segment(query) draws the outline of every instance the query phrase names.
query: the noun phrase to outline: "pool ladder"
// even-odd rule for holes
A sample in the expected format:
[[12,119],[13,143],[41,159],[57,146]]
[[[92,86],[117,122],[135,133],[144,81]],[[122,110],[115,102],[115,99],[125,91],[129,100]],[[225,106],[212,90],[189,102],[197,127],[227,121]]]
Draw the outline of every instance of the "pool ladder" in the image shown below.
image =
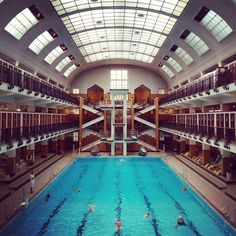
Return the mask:
[[221,210],[221,211],[227,218],[229,216],[230,212],[230,206],[228,204],[224,206]]

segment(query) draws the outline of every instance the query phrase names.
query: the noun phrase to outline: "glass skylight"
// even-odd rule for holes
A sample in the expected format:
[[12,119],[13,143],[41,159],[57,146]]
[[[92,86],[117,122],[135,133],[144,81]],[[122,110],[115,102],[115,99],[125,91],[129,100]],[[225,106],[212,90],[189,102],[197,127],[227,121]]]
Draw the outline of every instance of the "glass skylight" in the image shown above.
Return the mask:
[[14,37],[19,40],[29,29],[39,22],[38,20],[32,13],[28,8],[26,8],[14,17],[7,25],[4,29]]
[[174,77],[175,74],[169,69],[170,68],[165,65],[162,65],[161,69],[171,78]]
[[[147,54],[139,57],[143,61],[151,63],[154,58],[178,19],[189,0],[141,0],[137,1],[131,0],[121,0],[117,1],[109,0],[99,1],[51,0],[54,7],[68,31],[71,35],[79,49],[88,63],[94,61],[104,59],[105,55],[109,58],[123,58],[130,59],[130,53],[134,58],[131,59],[140,60],[134,54],[141,54],[145,52]],[[106,51],[107,55],[102,54]],[[147,47],[144,48],[145,43]]]
[[152,30],[156,32],[165,34],[169,34],[173,26],[177,20],[176,18],[154,12],[149,11],[145,10],[142,11],[145,17],[138,17],[137,15],[139,11],[135,9],[123,9],[125,10],[117,9],[99,9],[97,10],[86,11],[82,12],[73,14],[68,16],[62,17],[62,20],[69,32],[72,34],[77,32],[80,33],[85,30],[89,30],[91,29],[104,27],[106,28],[114,26],[119,27],[134,27],[138,29],[144,28],[147,30]]
[[[126,1],[128,0],[120,0],[116,2],[116,6],[121,7],[128,8],[126,7],[145,8],[149,8],[153,10],[160,11],[177,16],[181,14],[185,7],[188,2],[188,0],[154,0],[156,1],[150,0],[142,0],[136,1],[132,0]],[[93,1],[83,0],[80,1],[76,0],[50,0],[60,16],[66,13],[70,13],[75,11],[89,8],[102,7],[109,7],[114,6],[114,1],[112,0],[100,1],[102,0],[91,2]]]
[[180,47],[179,47],[174,51],[176,55],[180,57],[186,65],[190,65],[193,61],[193,59],[185,50]]
[[182,71],[182,68],[180,64],[175,60],[171,57],[169,57],[166,61],[178,72]]
[[140,42],[145,44],[149,44],[157,47],[161,47],[166,38],[166,35],[164,35],[150,31],[134,31],[130,29],[122,28],[110,28],[106,29],[96,29],[88,31],[83,32],[79,34],[75,34],[71,36],[74,40],[77,46],[81,46],[93,43],[101,42],[114,41],[127,41],[127,42],[131,41],[136,44]]
[[111,51],[107,52],[103,52],[94,54],[92,54],[84,57],[87,62],[92,62],[100,60],[113,59],[119,58],[124,59],[129,59],[141,61],[145,62],[150,63],[153,61],[154,57],[147,55],[139,53],[122,51]]
[[52,50],[44,59],[48,64],[52,64],[54,60],[58,57],[64,52],[60,46],[58,46]]
[[77,68],[75,64],[74,64],[68,68],[64,73],[64,76],[67,77]]
[[203,54],[209,50],[209,48],[203,40],[194,33],[192,32],[191,31],[185,39],[184,39],[186,43],[187,43],[196,51],[199,56],[203,55]]
[[217,41],[221,41],[233,31],[229,25],[227,24],[225,20],[221,18],[218,14],[211,10],[210,10],[201,21],[201,24],[208,29],[217,40]]
[[55,69],[59,71],[60,73],[62,69],[71,62],[71,60],[68,56],[65,58],[59,63],[58,64]]
[[44,32],[35,39],[29,46],[30,49],[38,55],[43,49],[45,47],[51,42],[54,40],[54,39],[48,31],[46,31]]

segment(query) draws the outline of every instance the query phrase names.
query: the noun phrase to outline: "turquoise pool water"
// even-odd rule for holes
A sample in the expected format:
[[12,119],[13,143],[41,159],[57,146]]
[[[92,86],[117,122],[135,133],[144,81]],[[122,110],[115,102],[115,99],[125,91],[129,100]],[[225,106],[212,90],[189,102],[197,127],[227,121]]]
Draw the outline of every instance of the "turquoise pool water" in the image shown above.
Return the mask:
[[[78,159],[69,167],[51,184],[26,208],[0,233],[0,235],[13,236],[38,236],[43,235],[58,236],[111,236],[115,235],[128,236],[153,236],[157,235],[168,236],[172,236],[179,235],[184,236],[199,235],[206,236],[214,234],[214,236],[227,235],[236,235],[236,232],[210,207],[188,186],[186,192],[182,192],[182,186],[186,184],[161,160],[157,158],[148,158],[90,158]],[[186,224],[185,226],[180,226],[176,229],[178,215],[182,215]],[[120,218],[122,225],[122,230],[115,232],[115,221]],[[44,199],[47,193],[51,194],[51,199],[47,203]],[[90,206],[94,206],[94,212],[89,211]],[[148,213],[150,214],[150,219],[143,216]],[[80,188],[80,192],[76,191]]]

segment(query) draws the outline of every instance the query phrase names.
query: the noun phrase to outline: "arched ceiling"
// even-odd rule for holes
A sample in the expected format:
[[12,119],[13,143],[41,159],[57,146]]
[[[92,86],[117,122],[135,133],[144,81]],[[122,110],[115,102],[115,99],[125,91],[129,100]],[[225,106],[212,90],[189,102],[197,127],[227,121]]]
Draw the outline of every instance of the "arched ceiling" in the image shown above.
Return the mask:
[[26,67],[32,68],[34,73],[38,73],[67,86],[83,72],[92,68],[105,65],[133,65],[143,67],[156,73],[164,79],[170,88],[196,74],[230,56],[236,52],[235,46],[231,48],[236,38],[234,31],[236,27],[235,0],[218,1],[212,0],[122,0],[117,1],[107,0],[21,0],[20,4],[12,4],[7,0],[0,0],[0,13],[1,17],[0,28],[0,53],[15,60],[15,64],[22,64]]

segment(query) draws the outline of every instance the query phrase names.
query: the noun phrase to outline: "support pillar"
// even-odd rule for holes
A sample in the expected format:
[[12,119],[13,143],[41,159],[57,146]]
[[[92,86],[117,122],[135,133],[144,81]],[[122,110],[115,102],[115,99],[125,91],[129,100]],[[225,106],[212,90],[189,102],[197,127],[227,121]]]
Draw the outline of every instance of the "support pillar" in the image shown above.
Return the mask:
[[[123,131],[123,140],[127,140],[127,99],[128,99],[127,95],[123,95],[123,124],[124,122]],[[127,154],[127,142],[125,141],[123,141],[123,156],[126,156]]]
[[222,175],[226,175],[227,172],[231,173],[232,169],[231,171],[232,160],[231,153],[225,150],[220,150],[220,152],[223,158],[222,157],[222,162],[221,171]]
[[6,153],[8,157],[7,156],[6,163],[6,173],[7,175],[11,175],[11,176],[16,174],[16,150],[11,150],[13,151],[10,151]]
[[112,107],[111,114],[111,141],[112,139],[111,146],[111,155],[114,156],[115,154],[115,129],[114,125],[115,123],[115,107],[114,94],[111,94],[111,103]]
[[132,97],[130,98],[131,108],[131,130],[134,130],[134,98]]
[[158,97],[156,97],[154,98],[155,108],[155,116],[156,130],[155,129],[156,135],[156,151],[160,150],[159,149],[159,101]]
[[104,111],[104,133],[106,136],[107,130],[107,111]]
[[41,157],[45,158],[46,157],[48,156],[48,140],[43,140],[45,141],[41,141]]
[[190,140],[189,143],[189,148],[190,156],[192,157],[196,156],[197,152],[196,145],[196,141],[192,140]]
[[212,158],[211,159],[210,152],[210,146],[206,144],[202,144],[202,149],[203,163],[204,165],[210,162]]
[[186,143],[184,138],[180,137],[179,146],[179,153],[185,153],[186,152],[186,148],[185,147]]
[[60,135],[58,140],[57,151],[58,154],[63,154],[65,151],[65,135],[63,134],[64,135]]
[[82,97],[80,97],[79,106],[79,148],[81,151],[82,147],[82,137],[83,139],[82,135],[83,131],[82,133],[83,118],[83,108],[84,98]]
[[26,147],[26,160],[28,165],[33,165],[35,161],[35,143],[34,143],[32,144],[31,144],[27,146]]
[[[108,111],[104,110],[104,135],[107,137],[106,133],[107,135],[107,112]],[[107,106],[108,102],[108,97],[106,96],[104,96],[104,102]]]
[[51,140],[51,151],[54,153],[58,153],[57,148],[58,150],[58,137],[53,137]]

